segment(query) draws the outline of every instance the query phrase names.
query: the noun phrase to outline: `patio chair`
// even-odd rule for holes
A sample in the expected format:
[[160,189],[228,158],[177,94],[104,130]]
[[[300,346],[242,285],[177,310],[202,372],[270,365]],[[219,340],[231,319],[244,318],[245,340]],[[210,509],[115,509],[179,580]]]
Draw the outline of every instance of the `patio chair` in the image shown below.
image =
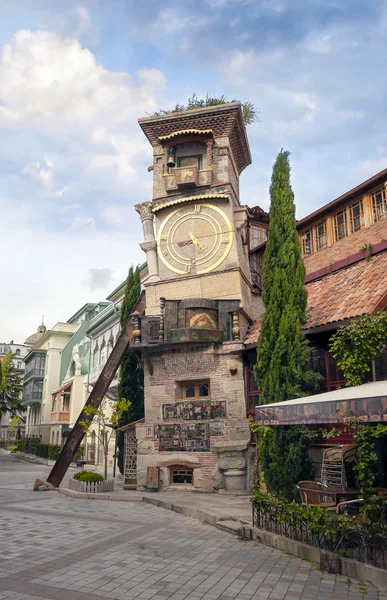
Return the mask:
[[[361,511],[361,506],[364,501],[362,498],[352,500],[344,501],[338,504],[336,508],[336,513],[338,516],[350,518],[357,522],[364,522],[368,517],[373,522],[379,522],[380,518],[384,519],[387,518],[380,515],[382,514],[378,511],[374,514],[365,511]],[[387,488],[378,488],[378,505],[382,508],[387,498]]]
[[302,506],[313,506],[322,507],[330,509],[336,508],[336,502],[328,501],[329,502],[324,501],[324,489],[323,485],[319,482],[313,481],[298,481],[297,487],[300,493]]
[[364,522],[365,518],[365,512],[360,512],[361,505],[365,501],[361,498],[357,499],[340,502],[337,506],[336,509],[336,515],[342,517],[350,518],[354,521],[359,522]]

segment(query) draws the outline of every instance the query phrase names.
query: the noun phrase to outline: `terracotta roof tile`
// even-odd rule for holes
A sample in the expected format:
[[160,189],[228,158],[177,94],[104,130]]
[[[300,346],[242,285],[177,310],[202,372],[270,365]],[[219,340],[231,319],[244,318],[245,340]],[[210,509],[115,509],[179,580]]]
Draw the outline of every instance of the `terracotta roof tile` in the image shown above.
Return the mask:
[[[380,301],[387,292],[387,252],[383,252],[367,260],[363,260],[349,267],[326,276],[318,280],[310,282],[306,286],[308,294],[307,321],[304,328],[309,329],[330,323],[358,316],[375,311]],[[250,327],[245,339],[245,345],[256,343],[258,338],[261,325],[262,317],[259,317]]]
[[244,343],[247,345],[256,343],[258,339],[260,331],[262,321],[262,317],[259,317],[259,318],[255,320],[249,328],[245,337]]

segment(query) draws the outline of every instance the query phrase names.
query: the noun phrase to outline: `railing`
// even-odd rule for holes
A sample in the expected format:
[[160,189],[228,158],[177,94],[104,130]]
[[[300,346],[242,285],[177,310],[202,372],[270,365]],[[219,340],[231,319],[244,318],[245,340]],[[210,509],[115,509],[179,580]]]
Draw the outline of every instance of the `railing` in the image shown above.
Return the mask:
[[73,479],[69,479],[69,489],[79,492],[88,493],[94,493],[107,492],[114,491],[114,480],[107,480],[99,482],[83,482]]
[[43,377],[44,375],[45,368],[44,367],[40,368],[35,368],[37,367],[24,371],[24,380],[26,380],[29,378],[33,376],[39,377]]
[[[253,527],[289,538],[330,552],[384,569],[387,569],[387,525],[367,521],[363,523],[355,522],[349,517],[338,517],[325,509],[305,508],[303,517],[299,506],[294,512],[292,508],[296,503],[288,504],[288,508],[281,507],[278,503],[271,506],[261,505],[253,500]],[[314,516],[309,518],[309,514]]]
[[60,412],[52,412],[50,416],[50,422],[56,422],[67,423],[69,422],[70,414],[68,411],[62,411]]

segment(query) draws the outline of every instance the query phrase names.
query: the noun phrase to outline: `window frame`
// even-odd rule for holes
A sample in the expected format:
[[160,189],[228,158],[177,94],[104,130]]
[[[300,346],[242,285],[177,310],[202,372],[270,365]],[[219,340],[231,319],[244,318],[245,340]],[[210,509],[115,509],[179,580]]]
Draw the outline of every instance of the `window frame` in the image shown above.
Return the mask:
[[[334,214],[334,226],[335,242],[341,241],[342,240],[349,236],[348,227],[347,208],[343,208],[343,209],[339,211]],[[344,227],[344,234],[340,236],[339,235],[339,229],[340,227]],[[343,223],[339,225],[338,219],[342,216],[343,218]]]
[[[387,198],[386,187],[383,185],[372,191],[371,191],[370,195],[372,203],[373,219],[374,223],[382,220],[387,218]],[[379,193],[381,197],[381,202],[378,206],[376,203],[376,197]],[[382,215],[378,214],[380,208],[382,208]]]
[[[363,196],[355,202],[348,206],[351,234],[355,233],[359,231],[364,228],[364,209]],[[356,207],[360,207],[359,215],[354,217],[353,213],[353,209]],[[354,224],[354,219],[359,219],[359,223],[360,223],[359,227],[355,229]]]
[[[209,400],[211,397],[211,389],[209,380],[201,380],[199,381],[191,381],[182,382],[182,396],[183,400],[188,401],[192,401]],[[201,396],[199,393],[199,389],[201,385],[208,385],[208,396]],[[195,395],[193,396],[186,396],[186,387],[194,387]]]
[[[303,232],[301,236],[302,242],[302,248],[303,256],[309,256],[313,254],[314,254],[315,250],[314,249],[314,239],[313,232],[314,234],[314,229],[313,227],[309,229],[308,229]],[[308,253],[306,250],[307,246],[308,243],[309,245],[309,249]],[[307,240],[308,233],[310,235],[309,239],[309,243]]]

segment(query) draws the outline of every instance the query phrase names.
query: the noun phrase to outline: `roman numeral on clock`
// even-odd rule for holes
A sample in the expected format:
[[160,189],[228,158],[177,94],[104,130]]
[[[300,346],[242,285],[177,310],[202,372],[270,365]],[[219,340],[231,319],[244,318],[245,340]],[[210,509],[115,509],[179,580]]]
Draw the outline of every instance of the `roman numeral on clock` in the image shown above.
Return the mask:
[[201,205],[194,205],[193,208],[193,212],[195,213],[199,213],[201,209]]

